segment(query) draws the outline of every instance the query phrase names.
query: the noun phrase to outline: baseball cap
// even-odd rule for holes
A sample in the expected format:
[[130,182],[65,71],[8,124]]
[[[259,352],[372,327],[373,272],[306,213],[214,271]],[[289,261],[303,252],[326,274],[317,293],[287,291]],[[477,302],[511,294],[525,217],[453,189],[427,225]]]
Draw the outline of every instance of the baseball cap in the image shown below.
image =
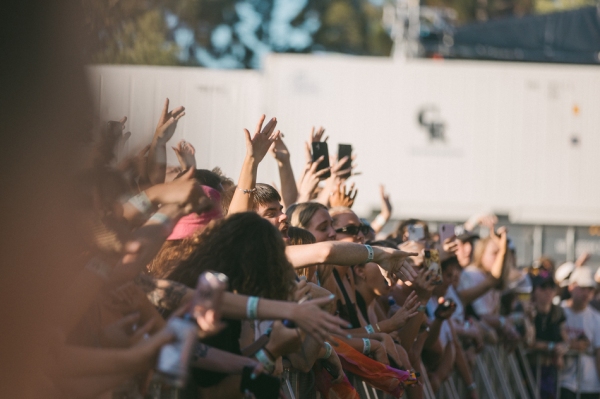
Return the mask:
[[572,262],[566,262],[561,265],[556,269],[555,274],[555,279],[558,283],[560,287],[564,287],[569,285],[569,279],[575,268],[575,264]]
[[569,280],[569,284],[577,284],[577,286],[584,288],[595,288],[596,284],[594,280],[592,271],[589,267],[585,266],[581,266],[576,268],[571,275]]
[[557,285],[554,279],[551,274],[550,274],[546,272],[545,273],[541,273],[535,276],[530,275],[531,281],[533,288],[553,288],[557,286]]

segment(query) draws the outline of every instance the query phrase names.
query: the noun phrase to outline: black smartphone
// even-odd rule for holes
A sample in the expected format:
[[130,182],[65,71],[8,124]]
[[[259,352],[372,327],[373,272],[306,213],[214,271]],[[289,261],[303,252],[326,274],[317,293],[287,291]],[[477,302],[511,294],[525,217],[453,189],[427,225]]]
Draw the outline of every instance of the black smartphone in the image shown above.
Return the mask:
[[[317,172],[323,169],[330,168],[328,147],[326,142],[312,142],[312,161],[314,162],[323,155],[324,159],[320,162],[317,168]],[[331,175],[330,171],[328,171],[320,177],[323,179],[328,179]]]
[[[339,144],[338,149],[338,160],[340,160],[345,157],[347,156],[348,158],[341,167],[340,170],[343,170],[350,169],[352,164],[352,146],[349,144]],[[340,176],[344,178],[349,178],[352,172],[348,172],[343,175]]]
[[240,389],[242,393],[247,390],[254,394],[255,398],[266,399],[278,399],[280,390],[280,381],[278,378],[265,374],[258,374],[255,379],[251,379],[250,377],[253,371],[253,367],[246,366],[243,370],[242,375],[242,379]]

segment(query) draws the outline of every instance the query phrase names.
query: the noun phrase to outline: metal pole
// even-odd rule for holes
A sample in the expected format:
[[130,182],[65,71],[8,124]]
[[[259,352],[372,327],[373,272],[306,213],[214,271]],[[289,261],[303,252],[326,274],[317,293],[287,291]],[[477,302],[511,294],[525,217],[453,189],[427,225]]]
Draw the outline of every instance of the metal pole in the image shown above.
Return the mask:
[[489,347],[488,349],[491,353],[491,359],[498,378],[500,383],[500,386],[506,399],[512,399],[513,397],[512,393],[509,388],[506,376],[504,374],[498,357],[498,353],[495,347]]
[[522,399],[530,398],[526,390],[522,380],[522,376],[517,363],[514,353],[508,354],[508,359],[509,365],[517,386],[517,388]]
[[497,396],[495,392],[492,387],[489,375],[486,367],[480,355],[476,355],[476,364],[482,381],[485,389],[487,393],[487,397],[490,399],[497,399]]

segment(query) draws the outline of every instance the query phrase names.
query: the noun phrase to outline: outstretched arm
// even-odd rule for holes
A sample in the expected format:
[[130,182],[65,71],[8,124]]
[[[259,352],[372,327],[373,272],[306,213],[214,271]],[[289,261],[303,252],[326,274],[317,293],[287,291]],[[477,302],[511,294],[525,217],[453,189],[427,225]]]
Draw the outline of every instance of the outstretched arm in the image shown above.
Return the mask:
[[174,133],[178,120],[185,115],[185,108],[181,106],[169,111],[169,99],[167,98],[164,105],[153,139],[149,152],[148,159],[148,174],[152,184],[164,183],[166,174],[166,163],[167,159],[166,152],[166,143],[170,140]]
[[280,132],[278,131],[274,132],[277,123],[276,118],[272,118],[263,129],[263,123],[266,116],[262,115],[252,138],[248,130],[244,129],[247,153],[246,154],[236,189],[231,202],[228,213],[230,215],[235,213],[253,211],[253,206],[254,192],[256,184],[256,179],[258,166],[264,157],[274,141],[278,139]]
[[298,191],[290,160],[290,154],[285,144],[280,136],[273,144],[270,150],[276,161],[278,166],[280,178],[281,186],[282,199],[284,207],[286,208],[295,203],[298,198]]

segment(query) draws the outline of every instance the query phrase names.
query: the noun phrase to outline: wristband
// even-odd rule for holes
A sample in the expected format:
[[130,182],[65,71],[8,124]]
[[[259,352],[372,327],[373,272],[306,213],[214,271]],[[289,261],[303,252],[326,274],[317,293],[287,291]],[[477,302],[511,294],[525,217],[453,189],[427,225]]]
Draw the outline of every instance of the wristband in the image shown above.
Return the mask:
[[548,351],[552,351],[554,350],[556,345],[555,342],[549,342],[547,346]]
[[470,391],[474,391],[477,387],[476,383],[475,382],[471,383],[468,387],[467,385],[467,390]]
[[370,324],[366,326],[365,325],[365,329],[368,334],[372,334],[375,333],[373,326]]
[[386,218],[380,214],[379,213],[375,219],[374,219],[373,223],[377,223],[379,226],[383,227],[387,222]]
[[247,318],[252,320],[257,318],[257,310],[259,299],[259,297],[252,296],[248,299],[247,303],[247,307],[246,312]]
[[171,219],[166,215],[162,213],[157,212],[152,215],[148,220],[150,223],[150,221],[157,222],[157,224],[159,224],[163,225],[166,234],[169,234],[171,231],[173,226],[172,225]]
[[369,245],[364,245],[368,252],[368,257],[365,263],[373,261],[374,257],[374,253],[373,248]]
[[267,372],[271,373],[274,371],[275,367],[275,363],[268,356],[263,349],[260,349],[255,355],[256,359],[262,364]]
[[324,355],[320,358],[325,360],[328,359],[331,355],[333,350],[331,344],[327,342],[324,342],[325,347],[326,351],[325,355]]
[[134,207],[142,214],[147,215],[153,210],[153,205],[146,193],[143,190],[142,192],[130,198],[128,202]]
[[93,258],[85,265],[85,269],[97,275],[103,279],[108,281],[110,272],[112,269],[108,264],[101,260],[97,258]]
[[369,355],[371,351],[371,343],[369,339],[365,338],[363,338],[363,354],[365,355]]
[[425,305],[419,305],[419,306],[417,310],[419,312],[426,312],[427,308],[427,306]]

